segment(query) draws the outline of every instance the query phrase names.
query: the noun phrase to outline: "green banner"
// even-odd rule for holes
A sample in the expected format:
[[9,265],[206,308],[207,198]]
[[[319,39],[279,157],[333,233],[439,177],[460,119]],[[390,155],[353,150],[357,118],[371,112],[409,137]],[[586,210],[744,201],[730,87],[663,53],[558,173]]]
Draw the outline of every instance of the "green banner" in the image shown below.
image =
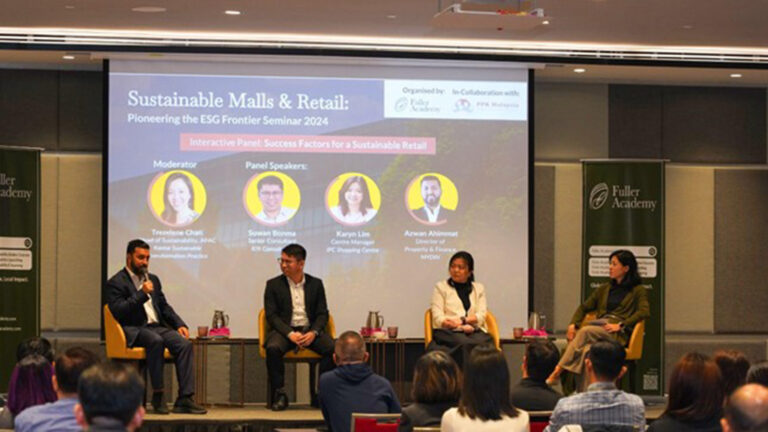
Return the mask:
[[23,340],[40,334],[40,155],[40,149],[13,148],[0,146],[0,391],[6,392],[10,375],[15,363],[17,345]]
[[627,249],[634,253],[638,261],[639,271],[647,290],[651,316],[646,322],[642,358],[637,360],[629,378],[636,393],[647,395],[662,395],[664,387],[663,379],[664,351],[664,219],[665,212],[664,195],[664,161],[632,160],[610,160],[590,161],[583,161],[583,202],[582,299],[586,299],[593,290],[608,280],[609,272],[609,256],[614,250]]

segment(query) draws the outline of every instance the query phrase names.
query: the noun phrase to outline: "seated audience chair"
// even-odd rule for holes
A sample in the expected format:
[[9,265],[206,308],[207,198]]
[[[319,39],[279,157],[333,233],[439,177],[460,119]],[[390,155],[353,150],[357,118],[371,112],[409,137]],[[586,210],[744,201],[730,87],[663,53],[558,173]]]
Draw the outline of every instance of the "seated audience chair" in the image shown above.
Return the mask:
[[[498,350],[501,350],[498,326],[495,316],[488,310],[486,314],[486,325],[488,330],[488,334],[492,337],[495,345]],[[425,313],[424,329],[425,331],[425,348],[428,347],[432,340],[432,319],[431,308],[428,308]]]
[[439,426],[429,427],[425,427],[427,426],[423,427],[414,427],[413,430],[415,432],[440,432],[441,428]]
[[[297,351],[292,350],[286,353],[284,357],[284,362],[299,363],[308,363],[310,367],[310,392],[312,404],[317,400],[316,386],[317,380],[317,368],[321,359],[320,355],[309,349],[303,348]],[[265,310],[261,309],[258,316],[259,328],[259,353],[262,358],[266,358],[266,338],[270,331],[271,327],[266,318]],[[328,321],[325,328],[325,332],[333,339],[335,339],[335,326],[333,318],[329,313]],[[267,379],[267,406],[271,406],[273,390]]]
[[[105,341],[106,345],[106,354],[109,359],[117,361],[127,361],[136,362],[137,368],[143,376],[145,382],[147,382],[147,373],[145,365],[146,355],[145,348],[141,347],[128,348],[125,334],[122,327],[112,314],[106,303],[103,307]],[[164,357],[166,361],[173,359],[167,348],[164,351]]]
[[371,414],[353,413],[351,421],[351,432],[397,432],[400,421],[401,414]]

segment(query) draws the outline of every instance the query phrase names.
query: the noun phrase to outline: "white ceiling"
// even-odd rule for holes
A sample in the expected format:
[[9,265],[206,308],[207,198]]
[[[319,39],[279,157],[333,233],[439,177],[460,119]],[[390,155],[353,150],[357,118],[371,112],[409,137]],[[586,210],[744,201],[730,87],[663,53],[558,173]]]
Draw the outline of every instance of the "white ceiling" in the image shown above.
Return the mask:
[[[471,22],[473,28],[437,27],[431,22],[434,15],[451,4],[454,0],[225,0],[60,0],[54,1],[4,0],[0,17],[0,35],[97,34],[183,38],[194,32],[197,38],[225,38],[229,40],[313,41],[318,40],[350,41],[363,39],[369,43],[390,43],[395,40],[405,44],[421,44],[445,46],[510,47],[578,46],[606,50],[617,49],[635,51],[664,49],[699,50],[709,53],[754,51],[768,56],[768,2],[759,0],[732,2],[705,0],[537,0],[522,6],[543,8],[550,23],[523,30],[496,27],[499,23],[478,19]],[[547,68],[538,74],[542,79],[563,80],[634,82],[684,82],[732,86],[731,69],[710,69],[588,66],[585,74],[574,74],[570,66]],[[74,61],[61,61],[62,51],[36,51],[0,50],[0,66],[55,63],[81,68],[98,67],[98,61],[79,54]],[[768,74],[762,71],[744,71],[739,85],[766,85]],[[134,7],[165,7],[165,12],[155,13],[134,12]],[[518,2],[500,3],[502,9],[515,8]],[[238,17],[224,14],[226,9],[242,11]],[[4,45],[13,48],[27,45]]]

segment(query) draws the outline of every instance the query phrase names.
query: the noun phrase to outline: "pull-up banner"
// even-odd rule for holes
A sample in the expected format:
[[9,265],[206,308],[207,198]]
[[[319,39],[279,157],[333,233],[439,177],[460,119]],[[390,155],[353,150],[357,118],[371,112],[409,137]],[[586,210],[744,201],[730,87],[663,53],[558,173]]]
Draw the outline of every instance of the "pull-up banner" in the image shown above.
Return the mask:
[[636,393],[647,395],[663,395],[664,323],[664,219],[665,212],[664,195],[664,161],[654,160],[585,160],[583,164],[583,203],[582,300],[586,299],[594,289],[607,281],[609,276],[609,256],[614,250],[625,249],[633,252],[637,259],[640,275],[647,290],[651,316],[646,322],[642,358],[636,362],[630,378]]
[[39,239],[40,227],[40,149],[33,149],[4,147],[0,146],[0,391],[6,392],[9,378],[15,363],[17,345],[24,339],[39,335],[40,331]]

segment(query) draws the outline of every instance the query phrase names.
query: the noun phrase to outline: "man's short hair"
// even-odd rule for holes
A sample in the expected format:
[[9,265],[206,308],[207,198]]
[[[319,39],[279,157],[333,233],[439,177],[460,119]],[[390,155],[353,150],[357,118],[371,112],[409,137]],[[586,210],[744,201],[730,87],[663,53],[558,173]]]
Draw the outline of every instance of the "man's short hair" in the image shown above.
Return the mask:
[[425,175],[425,176],[421,178],[420,183],[421,184],[423,185],[424,182],[428,181],[432,181],[436,182],[441,188],[441,184],[440,180],[437,176],[433,175]]
[[39,355],[45,358],[48,362],[52,363],[54,359],[54,352],[50,341],[43,337],[32,337],[23,341],[17,346],[16,357],[17,362],[19,362],[26,357],[35,354]]
[[150,245],[143,240],[139,239],[136,239],[129,241],[126,250],[128,255],[133,253],[135,249],[139,248],[144,249],[150,249]]
[[60,391],[66,393],[77,393],[78,380],[83,372],[100,361],[99,357],[94,353],[86,349],[79,347],[68,348],[64,353],[57,356],[55,360],[55,374],[57,383]]
[[298,244],[293,243],[284,247],[281,252],[287,255],[297,259],[299,261],[305,261],[307,253],[305,248]]
[[764,432],[768,431],[768,404],[765,395],[762,397],[754,397],[759,393],[767,392],[765,388],[759,384],[747,384],[736,389],[726,400],[724,408],[724,416],[731,429],[736,432]]
[[527,344],[525,353],[526,359],[526,369],[529,377],[535,381],[540,382],[545,382],[548,377],[552,374],[558,363],[560,358],[559,351],[552,341],[544,341],[534,340]]
[[284,187],[283,182],[279,177],[273,175],[269,175],[262,178],[258,181],[257,186],[257,191],[261,191],[263,185],[277,185],[280,189],[282,191]]
[[626,356],[625,348],[615,340],[611,339],[597,342],[591,346],[590,350],[587,355],[592,364],[593,372],[600,378],[614,380],[618,377],[624,364]]
[[86,419],[90,425],[95,417],[104,417],[117,419],[127,426],[142,404],[144,389],[144,383],[142,379],[133,367],[110,361],[98,363],[85,371],[81,376],[78,385],[78,397]]
[[335,343],[335,354],[339,363],[349,362],[364,361],[366,350],[365,343],[361,335],[354,331],[346,331],[338,337]]

